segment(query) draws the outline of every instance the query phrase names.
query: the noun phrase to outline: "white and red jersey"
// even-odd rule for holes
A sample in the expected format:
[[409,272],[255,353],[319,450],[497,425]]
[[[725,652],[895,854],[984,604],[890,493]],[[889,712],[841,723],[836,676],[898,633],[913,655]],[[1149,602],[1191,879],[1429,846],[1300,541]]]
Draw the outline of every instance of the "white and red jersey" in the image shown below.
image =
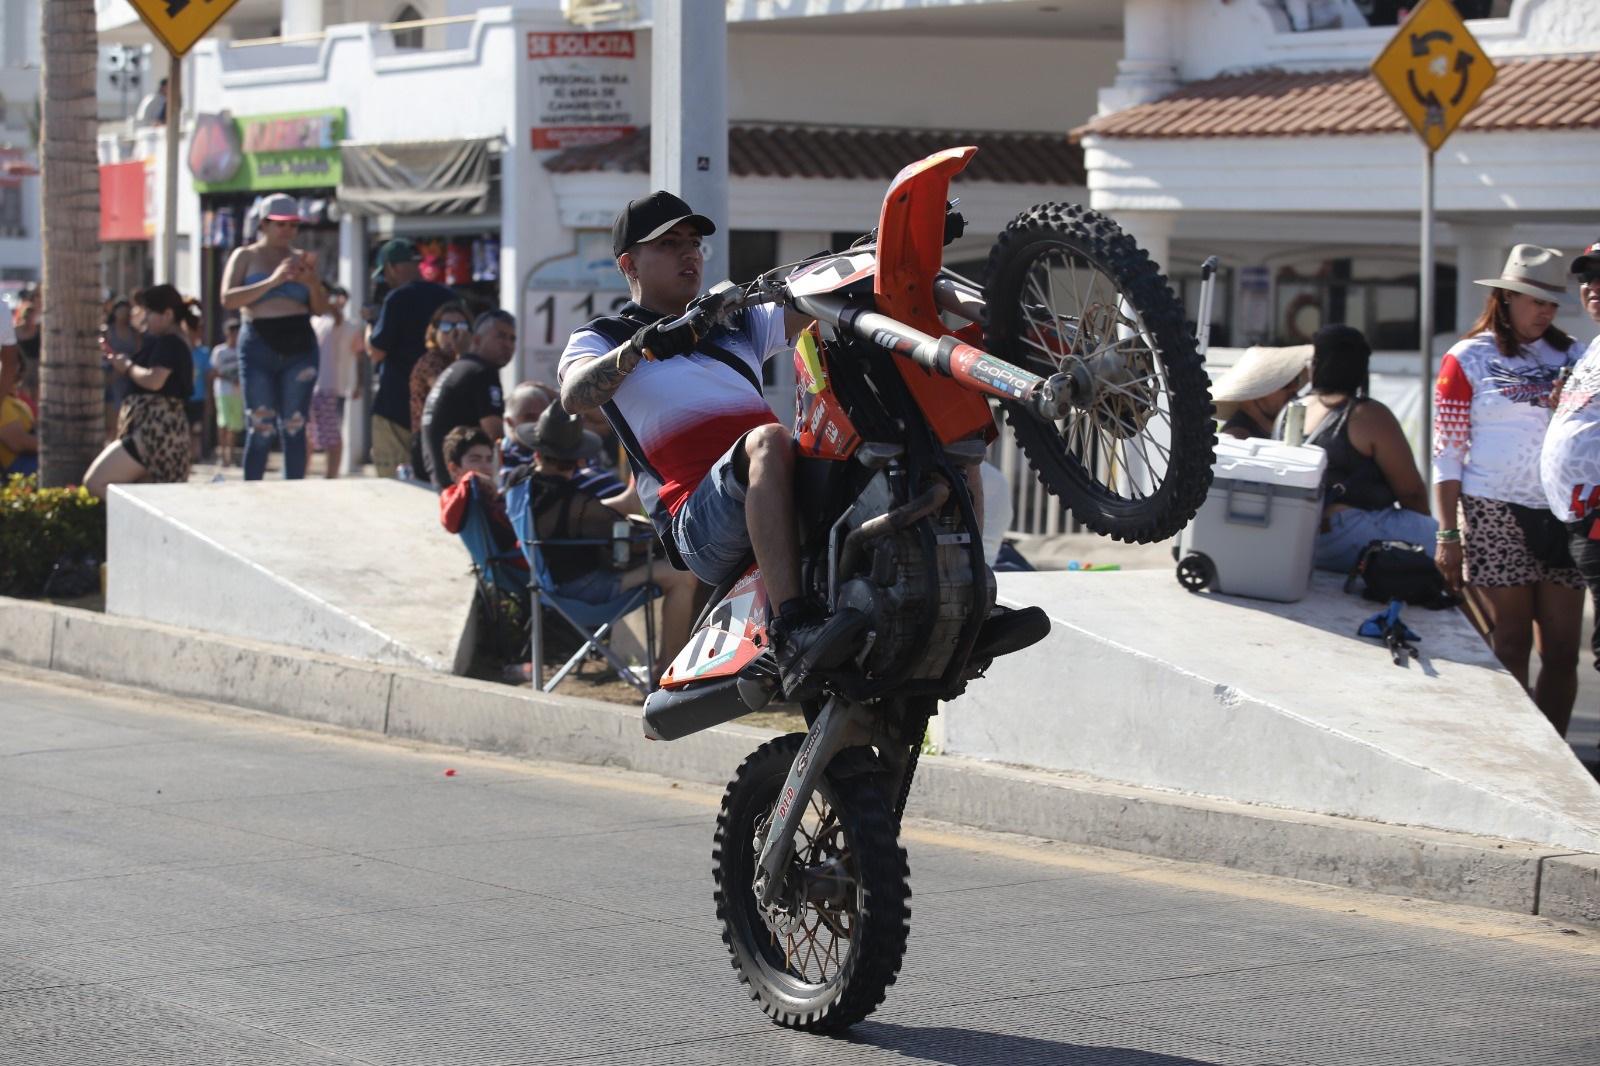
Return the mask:
[[1600,341],[1591,342],[1564,387],[1544,440],[1540,464],[1540,474],[1547,502],[1553,513],[1563,521],[1572,522],[1600,510],[1600,403],[1594,402],[1600,391]]
[[1541,448],[1550,419],[1550,396],[1559,374],[1583,353],[1580,345],[1564,353],[1542,340],[1523,346],[1521,354],[1509,358],[1500,353],[1493,334],[1485,332],[1455,343],[1443,357],[1435,392],[1433,482],[1459,480],[1463,494],[1543,509],[1547,505],[1539,474]]
[[[713,356],[697,352],[657,362],[641,362],[625,379],[613,398],[617,412],[661,480],[658,486],[642,471],[636,471],[642,502],[652,511],[654,494],[669,512],[675,513],[711,467],[741,435],[758,426],[779,421],[762,395],[743,374]],[[711,341],[749,366],[758,381],[765,361],[788,348],[783,306],[774,304],[746,308],[740,329],[713,334]],[[581,328],[572,334],[557,366],[558,381],[563,379],[575,360],[605,355],[616,345],[593,329]]]

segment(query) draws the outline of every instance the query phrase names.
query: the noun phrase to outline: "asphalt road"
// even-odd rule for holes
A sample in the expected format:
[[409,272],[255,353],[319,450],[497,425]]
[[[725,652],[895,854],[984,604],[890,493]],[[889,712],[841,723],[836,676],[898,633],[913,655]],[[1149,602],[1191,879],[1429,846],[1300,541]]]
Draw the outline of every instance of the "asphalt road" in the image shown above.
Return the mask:
[[34,1064],[591,1063],[1087,1064],[1121,1066],[1469,1063],[1568,1066],[1600,1062],[1600,936],[1533,918],[1424,903],[923,823],[907,824],[914,886],[912,940],[902,978],[881,1010],[844,1041],[795,1034],[769,1025],[734,981],[712,915],[709,850],[718,791],[620,771],[527,763],[375,741],[263,716],[121,692],[96,694],[83,682],[0,668],[0,1063]]

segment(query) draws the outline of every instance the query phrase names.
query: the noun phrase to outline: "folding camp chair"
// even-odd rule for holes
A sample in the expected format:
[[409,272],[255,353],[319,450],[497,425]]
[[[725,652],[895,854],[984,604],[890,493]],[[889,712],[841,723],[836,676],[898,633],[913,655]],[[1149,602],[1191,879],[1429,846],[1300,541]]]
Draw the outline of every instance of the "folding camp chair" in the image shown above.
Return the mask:
[[[619,621],[662,595],[660,587],[649,581],[599,605],[557,594],[554,581],[544,561],[542,548],[582,546],[612,548],[616,539],[540,539],[534,518],[529,480],[523,480],[506,491],[507,509],[530,569],[530,658],[534,688],[549,693],[591,653],[601,655],[620,677],[647,696],[652,688],[609,645],[609,638]],[[547,681],[543,682],[544,608],[548,608],[576,634],[583,644]],[[646,678],[655,667],[655,625],[652,612],[645,610]],[[627,541],[653,538],[653,531],[629,535]]]
[[471,558],[482,622],[488,629],[495,655],[503,661],[517,662],[527,653],[529,641],[529,579],[520,550],[503,550],[498,547],[491,526],[491,520],[483,492],[475,478],[469,484],[467,506],[458,535]]

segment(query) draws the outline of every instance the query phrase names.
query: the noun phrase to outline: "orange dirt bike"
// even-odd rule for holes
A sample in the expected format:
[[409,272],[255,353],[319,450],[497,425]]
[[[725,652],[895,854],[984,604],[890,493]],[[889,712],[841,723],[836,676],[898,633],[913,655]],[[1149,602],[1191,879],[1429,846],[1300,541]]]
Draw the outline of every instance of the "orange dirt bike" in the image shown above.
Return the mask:
[[[831,615],[808,663],[822,679],[821,696],[803,705],[809,730],[766,742],[746,759],[725,791],[715,837],[716,908],[735,969],[763,1010],[777,1023],[802,1030],[839,1031],[874,1011],[899,971],[909,929],[908,865],[898,831],[929,718],[1000,655],[1040,639],[1049,628],[1041,611],[999,611],[968,476],[995,433],[991,403],[998,403],[1033,469],[1085,527],[1120,539],[1145,542],[1171,537],[1194,515],[1209,486],[1214,440],[1208,382],[1178,301],[1145,253],[1110,220],[1074,205],[1042,204],[1014,218],[993,247],[981,287],[941,268],[943,248],[963,224],[947,200],[949,180],[976,151],[961,147],[938,153],[902,170],[887,193],[877,230],[851,249],[775,270],[744,287],[723,284],[692,304],[682,318],[703,335],[751,304],[781,302],[817,320],[797,344],[796,483],[802,590]],[[770,607],[754,561],[715,590],[690,639],[644,705],[647,735],[673,740],[768,705],[780,689],[767,635]],[[952,332],[946,318],[969,323]]]

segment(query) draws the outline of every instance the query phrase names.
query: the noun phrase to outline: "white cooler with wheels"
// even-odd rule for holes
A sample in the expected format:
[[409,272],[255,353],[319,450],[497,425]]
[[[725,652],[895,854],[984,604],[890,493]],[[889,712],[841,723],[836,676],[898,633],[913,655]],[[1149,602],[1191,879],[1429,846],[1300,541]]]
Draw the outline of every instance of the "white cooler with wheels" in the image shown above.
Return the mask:
[[1322,512],[1322,481],[1326,463],[1326,451],[1316,446],[1294,446],[1264,439],[1240,440],[1222,435],[1217,441],[1214,479],[1205,502],[1178,539],[1178,580],[1187,588],[1285,602],[1302,599],[1309,584],[1315,543]]

